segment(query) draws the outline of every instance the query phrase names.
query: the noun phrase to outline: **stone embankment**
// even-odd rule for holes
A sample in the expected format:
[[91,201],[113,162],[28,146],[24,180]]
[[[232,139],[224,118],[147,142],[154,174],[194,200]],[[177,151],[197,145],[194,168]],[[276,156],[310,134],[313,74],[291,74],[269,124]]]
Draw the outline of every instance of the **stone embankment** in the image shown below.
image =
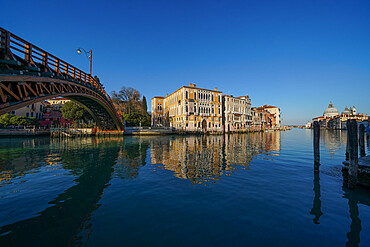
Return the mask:
[[[158,135],[185,135],[189,134],[200,135],[219,135],[224,134],[223,132],[201,131],[193,131],[177,130],[173,128],[163,128],[141,127],[126,127],[124,132],[118,131],[97,131],[96,129],[86,128],[72,128],[55,127],[48,129],[0,129],[0,136],[30,136],[49,135],[52,137],[59,137],[63,138],[68,137],[83,137],[90,136],[107,137],[112,136],[135,135],[149,135],[153,136]],[[240,133],[238,134],[244,133],[265,132],[290,130],[289,127],[284,126],[282,127],[273,129],[253,130],[247,130],[230,132],[225,134]]]
[[0,136],[36,136],[45,135],[49,135],[50,132],[49,129],[0,129]]

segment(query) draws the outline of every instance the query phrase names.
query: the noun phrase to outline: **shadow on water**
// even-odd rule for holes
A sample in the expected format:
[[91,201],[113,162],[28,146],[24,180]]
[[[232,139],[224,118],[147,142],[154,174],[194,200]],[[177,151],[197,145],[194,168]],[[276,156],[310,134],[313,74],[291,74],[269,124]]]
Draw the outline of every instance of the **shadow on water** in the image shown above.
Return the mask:
[[[108,187],[114,170],[114,166],[119,166],[124,162],[126,168],[118,173],[121,178],[127,178],[137,175],[139,166],[145,165],[145,157],[148,147],[137,142],[126,143],[122,138],[112,139],[96,139],[91,138],[87,139],[68,141],[64,140],[60,141],[56,141],[44,140],[44,144],[49,144],[49,150],[38,154],[42,158],[34,160],[40,161],[43,157],[41,156],[52,154],[59,157],[63,168],[78,176],[74,181],[76,184],[57,196],[56,198],[49,202],[51,206],[38,213],[38,216],[1,227],[0,232],[0,246],[56,246],[79,245],[79,239],[75,237],[81,232],[83,227],[88,228],[92,226],[84,226],[84,223],[88,221],[92,212],[93,212],[99,207],[98,203],[106,187]],[[15,177],[26,173],[28,169],[33,169],[35,166],[29,167],[27,166],[19,167],[17,159],[22,161],[34,158],[31,150],[29,144],[23,142],[22,145],[28,147],[23,152],[23,157],[6,157],[2,154],[1,161],[9,168],[17,170]],[[117,145],[117,142],[122,142],[122,145]],[[128,166],[126,160],[130,160]],[[42,162],[36,163],[41,166]]]

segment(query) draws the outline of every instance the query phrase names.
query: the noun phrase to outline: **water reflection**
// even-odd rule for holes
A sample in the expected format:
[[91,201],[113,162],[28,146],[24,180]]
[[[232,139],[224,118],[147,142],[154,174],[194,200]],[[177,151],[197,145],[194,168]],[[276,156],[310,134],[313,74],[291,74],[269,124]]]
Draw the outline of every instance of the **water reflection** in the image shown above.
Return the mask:
[[[370,202],[368,190],[360,187],[354,190],[350,190],[345,186],[342,187],[343,193],[343,197],[348,200],[348,209],[351,222],[349,227],[350,231],[346,234],[347,238],[346,246],[352,247],[359,246],[360,242],[360,234],[362,229],[358,204],[362,204],[370,206]],[[321,142],[331,155],[333,159],[338,150],[343,150],[347,143],[347,132],[338,130],[321,130],[320,137]],[[314,172],[314,196],[313,205],[310,214],[314,216],[313,220],[314,224],[320,224],[319,220],[323,213],[321,210],[321,198],[320,181],[319,172]],[[367,148],[369,148],[369,142],[367,142]],[[343,160],[346,158],[343,152]]]
[[32,139],[28,139],[16,138],[14,139],[10,139],[8,143],[4,141],[0,142],[0,187],[4,186],[9,183],[10,183],[12,179],[18,176],[23,176],[25,172],[39,167],[43,165],[46,158],[49,154],[48,150],[44,150],[37,147],[45,146],[50,142],[48,138]]
[[[79,239],[75,236],[85,228],[92,227],[84,224],[89,220],[91,214],[99,207],[98,203],[105,189],[109,185],[114,169],[117,169],[117,176],[124,178],[136,176],[138,172],[138,167],[145,164],[145,156],[148,146],[133,142],[125,143],[122,138],[99,139],[87,138],[85,139],[76,139],[72,141],[64,140],[52,140],[46,139],[39,143],[41,149],[37,152],[32,141],[26,140],[11,144],[7,152],[1,154],[1,177],[3,186],[9,185],[8,181],[26,174],[31,170],[37,173],[37,168],[41,166],[59,165],[72,175],[76,176],[75,185],[69,188],[49,202],[50,206],[33,217],[28,219],[20,220],[15,223],[0,227],[0,246],[26,246],[30,245],[45,246],[62,246],[74,244],[79,244]],[[11,205],[15,207],[12,212],[17,211],[17,207],[27,207],[27,205]],[[13,154],[7,157],[7,153]],[[4,204],[2,208],[8,208]]]
[[313,220],[314,224],[320,224],[319,222],[320,216],[324,215],[323,214],[323,212],[321,210],[321,200],[320,179],[319,174],[318,172],[314,172],[314,197],[313,206],[310,212],[310,214],[315,216]]
[[346,242],[346,246],[359,246],[360,242],[360,234],[362,229],[361,222],[360,218],[359,217],[360,214],[358,204],[362,204],[365,205],[370,206],[370,198],[368,194],[368,190],[365,189],[360,187],[355,189],[356,190],[349,190],[347,187],[343,186],[344,195],[345,196],[343,197],[348,199],[349,213],[351,219],[350,230],[347,234],[347,237],[348,241]]
[[332,156],[331,155],[332,159],[336,153],[335,153],[339,148],[340,150],[341,146],[346,145],[347,141],[347,131],[341,130],[327,130],[321,129],[320,134],[320,141],[322,142],[323,146],[327,148],[329,152]]
[[[291,220],[292,225],[302,223],[306,229],[324,223],[323,206],[330,196],[338,196],[327,191],[321,194],[323,188],[334,182],[323,175],[320,179],[319,173],[314,173],[313,182],[308,181],[308,185],[300,182],[302,177],[309,178],[311,170],[304,166],[311,167],[305,156],[299,157],[301,170],[296,167],[295,160],[289,161],[297,152],[287,154],[287,148],[282,149],[285,153],[280,156],[282,131],[269,133],[237,134],[214,136],[179,136],[104,138],[89,138],[69,140],[52,140],[48,138],[26,139],[10,139],[0,142],[0,227],[0,246],[27,246],[31,245],[44,246],[87,245],[90,236],[102,234],[92,226],[113,223],[106,214],[117,213],[117,218],[127,216],[130,223],[151,218],[159,220],[172,215],[163,213],[175,208],[184,214],[190,205],[192,212],[201,212],[196,216],[189,214],[189,217],[199,218],[203,214],[208,214],[205,219],[224,224],[231,229],[242,228],[252,224],[260,233],[261,225],[252,223],[271,219],[278,223],[280,218],[273,214],[264,215],[260,205],[276,199],[272,208]],[[219,198],[213,194],[211,190],[197,190],[200,197],[209,196],[208,201],[215,201],[214,205],[235,210],[235,215],[213,217],[218,210],[210,207],[203,211],[204,202],[197,200],[199,204],[195,205],[189,200],[183,202],[180,197],[184,193],[192,198],[192,186],[181,187],[180,182],[175,193],[161,187],[157,187],[151,192],[152,181],[158,181],[156,176],[165,169],[174,174],[177,178],[186,179],[186,183],[211,185],[226,176],[243,174],[235,174],[238,169],[251,169],[250,163],[258,156],[262,158],[258,162],[273,160],[276,165],[276,169],[260,171],[264,177],[255,176],[243,184],[243,180],[236,180],[231,183],[217,183]],[[361,190],[349,191],[343,187],[343,194],[348,202],[348,214],[352,222],[348,227],[347,246],[359,246],[362,228],[358,203],[370,206],[368,192]],[[346,142],[346,134],[323,131],[322,142],[336,152],[344,147],[337,144]],[[58,181],[60,190],[47,193],[47,201],[38,202],[41,210],[34,210],[29,198],[42,199],[37,189],[41,190]],[[291,185],[291,178],[298,182],[301,191],[308,187],[308,193],[315,192],[312,198],[303,193],[294,194],[294,200],[286,201],[290,192],[278,188],[286,188]],[[73,181],[64,184],[54,178],[44,181],[38,175],[44,173],[45,169],[54,170],[48,175],[55,176],[62,174]],[[279,181],[283,183],[282,187],[276,184],[276,190],[257,185],[262,178],[272,183]],[[307,200],[308,209],[302,208],[302,216],[292,206],[297,200]],[[166,186],[166,182],[174,180],[160,175],[162,184],[156,186]],[[233,195],[227,195],[239,184],[243,189]],[[37,190],[29,189],[28,185],[34,178]],[[194,226],[179,217],[182,224],[189,229]],[[307,137],[309,144],[302,153],[307,154],[311,148],[312,142]],[[174,232],[168,235],[174,238],[178,235],[175,229],[165,228]],[[19,214],[24,209],[34,212],[24,216]],[[120,222],[111,228],[121,229],[125,223]],[[154,171],[155,180],[151,180],[145,176]],[[126,211],[132,214],[133,219],[119,210]],[[108,205],[102,213],[101,203]],[[226,203],[222,204],[222,198],[229,197]],[[275,229],[284,229],[283,225],[277,225]],[[326,205],[325,213],[329,210],[335,210]],[[254,219],[249,212],[253,212],[258,218]],[[345,238],[346,228],[340,235]],[[93,220],[94,217],[100,217],[98,222]],[[111,235],[123,233],[118,230]],[[116,239],[125,240],[126,235],[121,239],[115,235]],[[363,214],[361,218],[365,223],[366,218]],[[153,226],[162,222],[151,222]],[[22,195],[17,201],[17,193]],[[144,225],[136,225],[136,230]],[[20,182],[27,186],[19,187]],[[146,213],[147,218],[139,216]],[[127,183],[116,182],[131,180]],[[130,229],[130,224],[123,229]],[[147,204],[146,208],[139,204]],[[253,230],[245,228],[245,232]],[[307,221],[308,212],[311,216]],[[250,238],[257,234],[251,233]],[[127,203],[129,207],[122,207]],[[169,204],[173,207],[165,208]],[[139,208],[137,212],[132,209]]]
[[151,163],[168,170],[173,171],[176,177],[183,179],[187,179],[193,183],[215,182],[219,180],[221,176],[228,175],[238,168],[248,169],[251,161],[257,154],[272,155],[277,155],[280,150],[280,132],[271,132],[267,133],[241,134],[221,135],[177,137],[169,138],[165,137],[161,138],[150,138],[151,148]]
[[118,158],[115,163],[114,168],[114,174],[113,176],[118,178],[125,179],[133,179],[138,176],[140,167],[145,166],[146,164],[147,152],[149,148],[149,142],[142,138],[124,138],[123,145],[120,149],[118,154]]

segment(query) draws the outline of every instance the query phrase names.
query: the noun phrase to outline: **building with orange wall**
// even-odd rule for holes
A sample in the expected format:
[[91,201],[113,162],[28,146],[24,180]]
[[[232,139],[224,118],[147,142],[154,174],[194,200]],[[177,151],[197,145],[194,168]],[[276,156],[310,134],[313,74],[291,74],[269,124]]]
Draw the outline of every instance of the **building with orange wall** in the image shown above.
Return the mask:
[[189,131],[222,131],[222,92],[217,90],[217,87],[214,90],[199,88],[194,84],[190,83],[189,86],[184,86],[176,90],[176,91],[165,97],[156,97],[152,98],[151,106],[152,120],[152,126],[166,126]]

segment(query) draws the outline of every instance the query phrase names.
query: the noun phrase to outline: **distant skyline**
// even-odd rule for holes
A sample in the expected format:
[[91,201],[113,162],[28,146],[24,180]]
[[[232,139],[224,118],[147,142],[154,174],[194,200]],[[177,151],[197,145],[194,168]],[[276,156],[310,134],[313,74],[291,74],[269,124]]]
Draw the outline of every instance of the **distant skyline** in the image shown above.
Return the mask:
[[62,2],[46,1],[10,1],[0,0],[0,8],[4,10],[0,16],[0,26],[74,65],[88,72],[89,66],[87,57],[77,55],[76,48],[93,49],[93,75],[98,75],[108,94],[125,86],[134,87],[147,97],[149,110],[152,96],[164,96],[189,83],[195,83],[199,87],[212,89],[216,87],[225,94],[237,96],[250,95],[253,107],[268,104],[280,107],[284,124],[303,124],[314,117],[321,116],[331,101],[341,113],[346,106],[356,106],[357,112],[370,114],[370,1],[168,1],[66,1]]

